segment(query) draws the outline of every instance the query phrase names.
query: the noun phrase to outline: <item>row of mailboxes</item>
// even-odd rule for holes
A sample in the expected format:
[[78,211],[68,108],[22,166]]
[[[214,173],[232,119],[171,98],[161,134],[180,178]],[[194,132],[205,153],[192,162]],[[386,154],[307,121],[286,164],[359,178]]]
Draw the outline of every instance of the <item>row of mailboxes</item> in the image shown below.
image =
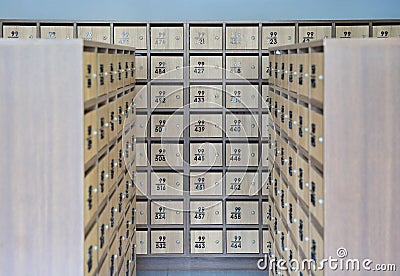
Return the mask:
[[[95,275],[97,269],[101,275],[115,275],[110,270],[116,272],[122,262],[129,264],[123,268],[131,271],[134,267],[132,263],[135,261],[135,214],[136,206],[133,197],[122,206],[118,206],[117,200],[119,198],[117,190],[103,210],[98,216],[97,221],[87,233],[84,243],[84,253],[85,275]],[[100,263],[104,257],[104,264]]]
[[[260,95],[257,86],[251,85],[227,85],[224,90],[221,85],[204,85],[190,85],[188,97],[190,98],[190,108],[199,109],[220,109],[224,108],[233,109],[254,109],[258,108],[258,104],[260,99]],[[153,109],[178,109],[184,107],[184,97],[186,94],[182,85],[159,85],[153,84],[149,87],[149,94],[148,92],[148,87],[139,85],[135,89],[135,102],[137,108],[145,108],[150,107]],[[148,107],[148,93],[150,96],[150,104]],[[223,102],[223,94],[225,94],[225,102]]]
[[[134,93],[128,92],[128,94],[110,98],[107,103],[95,109],[88,111],[84,116],[84,141],[85,149],[84,154],[86,162],[90,160],[102,149],[110,142],[114,141],[123,130],[125,132],[135,125]],[[134,147],[130,145],[133,143],[134,133],[134,129],[128,139],[125,134],[124,144],[129,143],[129,149],[133,151]]]
[[[270,113],[269,119],[270,117],[276,125],[294,141],[295,145],[300,146],[305,150],[309,152],[312,157],[317,161],[322,164],[324,159],[324,154],[323,150],[324,146],[324,117],[317,109],[313,109],[311,105],[289,96],[281,92],[278,95],[270,86],[267,96],[263,95],[263,97],[267,102],[267,108]],[[286,160],[285,151],[281,152],[282,158]],[[290,153],[290,148],[288,148],[288,153]],[[277,148],[280,150],[283,146]]]
[[[147,144],[141,143],[136,144],[136,166],[146,166],[149,164],[154,167],[183,167],[183,144],[151,144],[151,153],[148,159],[147,150]],[[199,167],[222,166],[222,143],[190,143],[190,165],[194,167]],[[228,143],[226,146],[226,166],[258,166],[259,157],[258,154],[258,143]]]
[[[230,254],[241,253],[252,253],[256,254],[260,252],[259,243],[260,243],[259,232],[258,230],[226,230],[226,241],[224,239],[222,230],[190,230],[190,254],[222,254],[224,250],[224,244],[225,242],[226,253]],[[184,231],[180,230],[166,230],[162,231],[152,230],[148,238],[148,231],[136,231],[137,237],[137,255],[148,254],[184,254]],[[268,239],[264,240],[265,248],[269,247],[270,240],[266,234],[268,231],[264,230],[264,236]],[[150,248],[148,248],[148,239],[150,239]]]
[[[184,29],[180,26],[150,26],[150,48],[154,50],[184,50]],[[190,50],[223,50],[223,26],[190,26],[189,30]],[[259,35],[258,26],[226,26],[225,50],[257,50],[259,46]],[[130,46],[142,50],[148,48],[147,41],[147,27],[142,25],[134,26],[124,26],[116,25],[113,30],[114,44]],[[264,25],[261,30],[262,50],[271,47],[291,44],[295,44],[295,26]],[[94,25],[77,25],[77,38],[107,43],[111,43],[111,26]],[[303,42],[332,37],[332,25],[308,26],[300,25],[298,42]],[[40,25],[40,37],[50,39],[74,39],[74,25],[49,25]],[[4,24],[3,29],[3,37],[16,38],[37,38],[37,25],[14,25]],[[336,24],[336,30],[335,37],[340,38],[362,38],[369,37],[369,25],[346,25]],[[400,36],[400,25],[372,25],[372,36],[382,38]]]
[[[223,180],[222,173],[212,172],[201,173],[199,172],[190,172],[190,195],[222,195],[223,183],[225,180],[225,195],[230,196],[247,196],[258,195],[260,190],[262,195],[269,195],[271,190],[270,185],[270,172],[263,172],[261,175],[261,183],[259,186],[259,175],[255,172],[227,172]],[[161,172],[151,173],[150,180],[150,188],[148,193],[147,176],[147,172],[137,172],[135,176],[137,192],[137,194],[144,196],[149,195],[183,195],[183,175],[175,172]]]
[[273,54],[269,56],[270,68],[270,75],[269,82],[286,90],[288,90],[321,102],[323,102],[324,96],[324,54],[320,52],[314,52],[312,53],[286,54],[288,53]]
[[119,54],[87,52],[84,52],[84,61],[83,65],[84,81],[84,100],[87,101],[116,90],[125,86],[131,85],[135,83],[135,57],[133,52],[130,54]]
[[[147,201],[139,201],[136,203],[137,209],[137,224],[147,225],[149,223],[154,225],[161,224],[183,224],[183,215],[185,210],[183,205],[183,201],[152,201],[150,204],[150,219],[148,216],[148,205]],[[222,209],[222,201],[191,201],[190,203],[190,223],[194,225],[197,224],[223,224],[224,216]],[[259,222],[258,201],[226,201],[226,210],[225,219],[227,224],[258,224]]]

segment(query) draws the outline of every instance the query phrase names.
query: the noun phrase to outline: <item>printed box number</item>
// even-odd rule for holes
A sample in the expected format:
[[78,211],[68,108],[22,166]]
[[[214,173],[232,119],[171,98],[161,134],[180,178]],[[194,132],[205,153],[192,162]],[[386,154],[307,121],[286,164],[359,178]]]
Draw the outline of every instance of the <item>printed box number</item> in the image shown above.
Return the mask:
[[166,208],[161,206],[157,209],[159,210],[155,212],[155,219],[158,220],[165,220],[166,218]]
[[199,177],[195,183],[195,189],[199,191],[205,190],[205,178],[203,177]]
[[241,149],[239,149],[235,148],[235,150],[234,148],[232,153],[231,151],[230,157],[230,161],[239,161],[237,162],[241,161]]
[[204,45],[205,43],[205,33],[203,32],[198,32],[197,36],[195,38],[194,36],[195,42],[195,44]]
[[231,241],[230,247],[233,248],[242,248],[242,237],[240,236],[236,236],[235,234],[233,241]]
[[234,120],[232,125],[230,127],[230,131],[233,132],[237,132],[237,133],[241,132],[241,120]]
[[239,61],[234,61],[231,67],[230,68],[230,73],[234,73],[238,74],[242,73],[241,66],[241,62]]
[[197,103],[204,103],[205,101],[205,91],[203,90],[198,90],[197,93],[198,94],[194,96],[194,102]]
[[195,242],[195,248],[198,249],[202,249],[206,248],[205,240],[205,236],[198,236],[197,240]]
[[195,153],[194,160],[195,161],[205,161],[205,149],[199,148],[201,149],[197,149],[197,153]]
[[158,36],[155,41],[155,44],[158,45],[165,45],[166,43],[166,33],[164,32],[160,32],[159,31]]
[[242,92],[239,90],[234,90],[233,93],[233,95],[230,95],[230,102],[235,103],[241,103],[241,98]]
[[200,60],[194,68],[193,72],[197,74],[203,74],[205,69],[204,66],[205,68],[205,62],[201,61]]
[[[165,130],[166,120],[159,120],[158,122],[159,124],[155,126],[155,132],[161,133],[165,132]],[[162,160],[165,161],[165,160],[166,159]],[[156,159],[155,161],[157,161]],[[157,155],[156,156],[157,158]]]
[[166,249],[166,236],[159,236],[158,239],[158,241],[156,241],[156,245],[155,243],[157,249]]
[[303,42],[302,40],[303,44],[305,42],[309,42],[314,39],[314,33],[313,31],[309,31],[307,32],[305,37],[303,37]]
[[165,104],[166,102],[166,91],[164,90],[160,90],[159,92],[158,90],[158,95],[155,96],[155,103],[160,104]]
[[165,191],[166,189],[166,178],[159,178],[157,183],[155,183],[156,189],[158,191]]
[[165,61],[161,61],[157,64],[159,65],[155,67],[155,74],[157,74],[161,75],[166,73],[166,63]]
[[195,212],[194,218],[196,219],[203,220],[205,217],[205,207],[198,207],[196,211]]
[[237,177],[234,178],[232,183],[230,183],[230,189],[234,191],[238,191],[241,190],[241,185],[242,179]]
[[274,45],[278,43],[277,39],[278,33],[279,32],[270,32],[269,42],[270,45]]
[[194,131],[201,133],[205,131],[205,121],[203,120],[198,120],[195,125],[195,127]]
[[241,207],[235,207],[235,211],[233,212],[231,212],[231,219],[237,220],[241,220],[242,216],[241,218]]
[[166,160],[166,150],[164,149],[159,149],[157,154],[155,156],[155,162],[165,162]]

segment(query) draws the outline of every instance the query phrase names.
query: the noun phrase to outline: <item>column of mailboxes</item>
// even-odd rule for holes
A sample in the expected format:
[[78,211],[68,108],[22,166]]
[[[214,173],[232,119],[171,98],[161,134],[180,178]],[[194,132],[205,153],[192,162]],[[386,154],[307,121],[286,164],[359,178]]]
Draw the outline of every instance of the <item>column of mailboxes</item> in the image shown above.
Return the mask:
[[84,114],[84,143],[85,147],[84,158],[85,163],[84,220],[85,229],[84,254],[84,275],[135,275],[136,268],[135,263],[135,207],[136,202],[134,181],[131,177],[135,170],[135,138],[134,134],[135,116],[133,89],[135,82],[135,60],[134,51],[106,49],[102,52],[92,52],[84,51],[83,77],[85,109]]
[[[272,169],[269,177],[270,201],[263,203],[263,211],[272,227],[272,241],[267,251],[271,259],[277,260],[283,258],[288,262],[293,259],[300,261],[306,258],[317,261],[323,258],[323,222],[324,204],[323,159],[323,87],[324,72],[323,55],[320,49],[310,51],[305,45],[303,49],[277,50],[270,53],[270,64],[271,70],[269,80],[270,85],[264,89],[263,94],[271,120],[269,124],[269,137],[268,154]],[[275,265],[274,274],[301,275],[308,275],[306,271],[278,271]],[[317,276],[323,272],[312,272]]]

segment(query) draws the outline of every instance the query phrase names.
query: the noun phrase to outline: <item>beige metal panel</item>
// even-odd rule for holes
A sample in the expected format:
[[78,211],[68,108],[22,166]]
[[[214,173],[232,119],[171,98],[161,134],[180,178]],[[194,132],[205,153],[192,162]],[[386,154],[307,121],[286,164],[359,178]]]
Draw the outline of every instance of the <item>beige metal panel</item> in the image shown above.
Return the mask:
[[123,45],[134,47],[138,50],[148,49],[147,48],[146,41],[147,35],[146,26],[115,26],[114,29],[114,44]]
[[298,104],[298,110],[297,131],[297,135],[299,143],[305,150],[308,150],[309,146],[309,118],[309,112],[308,108],[303,106],[303,105]]
[[136,115],[135,133],[136,137],[141,138],[147,137],[147,127],[148,123],[149,123],[147,119],[147,115]]
[[[320,264],[321,260],[325,258],[324,249],[324,244],[323,239],[321,236],[312,224],[310,224],[310,249],[309,247],[310,253],[310,257],[318,264]],[[325,272],[321,271],[316,271],[315,275],[318,276],[323,276]]]
[[259,234],[258,230],[227,230],[227,254],[234,253],[259,253]]
[[118,150],[117,145],[114,145],[109,151],[108,158],[108,162],[109,182],[109,186],[112,187],[113,187],[117,180],[119,176],[118,165],[119,160],[118,159]]
[[258,79],[258,56],[226,56],[226,79]]
[[183,56],[151,56],[151,79],[183,79]]
[[218,254],[223,254],[223,242],[222,231],[218,230],[204,231],[206,230],[190,230],[191,246],[191,254],[201,254],[205,253],[209,254],[213,253]]
[[109,141],[111,141],[116,137],[117,133],[118,116],[117,115],[117,105],[116,100],[113,101],[108,103],[108,118],[109,128],[108,126],[109,134]]
[[287,149],[287,167],[286,165],[287,170],[285,172],[286,176],[289,181],[289,184],[293,186],[291,187],[296,187],[297,173],[297,154],[295,150],[290,146],[288,146]]
[[111,43],[111,31],[109,26],[78,26],[78,38],[84,39],[85,40],[101,42],[106,43]]
[[73,39],[73,26],[40,26],[40,36],[43,40],[43,38],[50,39]]
[[29,39],[35,39],[36,37],[36,26],[30,26],[10,25],[3,25],[3,38],[11,38],[16,39],[14,38]]
[[324,54],[322,53],[311,53],[310,56],[310,65],[311,67],[309,73],[310,71],[310,97],[320,102],[323,102],[324,96]]
[[107,250],[111,233],[110,229],[109,209],[105,208],[99,216],[97,223],[98,233],[99,256],[102,256],[105,251]]
[[258,49],[258,27],[254,26],[248,27],[241,27],[228,26],[226,29],[226,50],[236,49],[249,50],[254,50]]
[[174,231],[162,231],[151,231],[151,254],[183,254],[183,231],[176,230]]
[[271,200],[269,199],[268,199],[262,202],[262,224],[267,225],[269,225],[271,222],[273,214],[273,208],[272,204],[273,204]]
[[183,195],[183,175],[176,172],[172,173],[164,173],[158,172],[156,173],[152,173],[151,176],[151,195]]
[[298,107],[297,103],[292,101],[293,100],[289,100],[288,110],[288,114],[287,127],[288,131],[287,133],[290,138],[296,143],[294,144],[298,144],[298,117]]
[[143,255],[148,254],[147,245],[147,231],[143,231],[137,230],[135,234],[136,238],[136,246],[137,244],[136,250],[136,254],[139,255]]
[[218,85],[190,85],[190,108],[222,108],[222,86]]
[[152,116],[151,114],[151,137],[159,137],[163,138],[170,137],[182,137],[183,135],[183,115],[157,115],[153,114]]
[[[293,239],[293,235],[292,233],[288,233],[287,246],[288,249],[287,252],[286,256],[287,260],[298,259],[298,246],[297,242],[294,242]],[[296,272],[292,271],[291,274],[292,275],[299,275],[297,274],[293,274]]]
[[226,172],[226,195],[230,195],[234,196],[241,195],[245,195],[249,196],[253,195],[257,195],[259,190],[258,185],[258,174],[250,172]]
[[135,95],[134,99],[136,106],[136,108],[147,108],[147,85],[136,85],[135,88],[135,92],[134,90]]
[[269,54],[269,60],[271,73],[270,74],[269,80],[269,84],[275,84],[275,75],[277,67],[276,64],[276,55],[272,52],[270,53]]
[[156,50],[183,50],[183,27],[151,27],[150,31],[151,33],[151,49]]
[[190,56],[190,79],[222,79],[222,74],[223,70],[222,65],[222,56],[205,56],[203,55],[199,56]]
[[190,137],[222,137],[222,115],[214,115],[194,114],[190,114]]
[[283,45],[294,44],[295,42],[295,26],[263,26],[262,29],[262,49],[267,49],[270,47],[274,47]]
[[273,239],[270,231],[268,230],[263,230],[263,253],[268,255],[269,257],[272,253]]
[[[262,136],[260,137],[267,139],[265,138],[269,138],[271,136],[275,136],[274,131],[272,128],[271,124],[270,126],[270,121],[272,118],[273,117],[269,114],[263,114],[262,117]],[[268,144],[270,143],[268,142],[267,142]]]
[[258,201],[226,201],[226,224],[258,224]]
[[146,80],[148,76],[148,75],[147,56],[137,56],[135,57],[136,67],[136,79],[139,80]]
[[314,167],[310,167],[310,212],[316,219],[319,224],[323,226],[324,222],[324,190],[325,192],[324,185],[324,181],[322,177],[316,170]]
[[84,186],[85,184],[84,193],[84,203],[85,201],[84,207],[85,205],[84,214],[84,224],[86,227],[92,217],[96,214],[98,206],[98,190],[97,173],[97,169],[96,167],[94,168],[88,172],[84,179]]
[[97,57],[96,53],[88,52],[84,52],[83,55],[83,61],[84,83],[84,100],[87,101],[96,97],[97,97],[97,85],[96,87],[97,79],[96,81],[97,73]]
[[273,157],[269,156],[270,147],[268,147],[272,144],[263,143],[262,146],[261,164],[262,166],[266,168],[270,167],[271,163],[271,158]]
[[85,275],[89,276],[94,275],[98,265],[98,240],[97,233],[98,235],[97,228],[93,227],[89,232],[84,242],[84,257],[85,255],[84,261],[85,267],[84,271],[84,275]]
[[108,194],[109,184],[108,162],[108,157],[106,154],[103,158],[98,161],[98,181],[99,185],[98,186],[99,191],[98,196],[99,204],[101,204]]
[[179,85],[151,85],[151,108],[183,108],[183,86]]
[[299,26],[299,41],[300,43],[305,42],[310,42],[310,41],[323,39],[332,37],[331,36],[332,30],[332,26]]
[[373,37],[382,38],[387,38],[392,37],[390,38],[396,37],[400,37],[400,25],[376,25],[378,26],[373,26]]
[[231,143],[226,145],[226,160],[227,166],[257,166],[258,164],[258,144],[247,144]]
[[136,172],[135,177],[136,190],[138,195],[143,196],[147,196],[147,173],[145,172]]
[[228,138],[239,137],[258,137],[258,119],[256,115],[246,114],[245,115],[239,114],[226,114],[226,135]]
[[205,50],[203,49],[212,50],[222,50],[222,27],[206,27],[190,26],[190,49],[195,50]]
[[151,147],[151,165],[154,166],[165,166],[172,167],[183,166],[183,144],[152,144]]
[[[296,199],[296,196],[291,192],[293,192],[291,187],[288,191],[288,197],[287,195],[288,201],[288,206],[286,214],[286,221],[288,226],[291,231],[291,232],[296,234],[298,230],[298,223],[297,211],[298,207]],[[297,241],[297,234],[293,236],[294,241],[298,242]],[[294,190],[294,193],[296,193],[296,190]]]
[[309,60],[309,54],[298,54],[297,57],[298,75],[297,79],[298,81],[297,83],[298,93],[307,97],[309,97],[309,90],[310,82],[309,77],[310,73]]
[[183,201],[151,201],[151,224],[183,224]]
[[94,110],[84,115],[84,128],[85,126],[84,134],[85,132],[84,143],[85,147],[84,154],[84,161],[86,162],[88,161],[96,155],[97,151],[97,137],[98,133],[97,126],[97,114],[96,110]]
[[190,143],[190,166],[222,166],[222,143]]
[[298,206],[297,210],[298,214],[297,231],[297,240],[299,245],[307,257],[309,254],[309,226],[310,222],[308,212],[305,212],[301,206]]
[[272,194],[271,179],[271,173],[269,172],[263,172],[262,175],[262,185],[261,189],[262,191],[262,195],[270,195]]
[[222,173],[213,173],[207,172],[203,173],[191,172],[190,179],[190,194],[193,195],[222,195]]
[[368,25],[362,26],[354,26],[356,25],[344,26],[336,25],[336,38],[368,38],[369,36],[369,27]]
[[300,155],[298,155],[297,158],[297,181],[296,179],[297,186],[296,184],[297,192],[298,196],[308,205],[309,201],[309,182],[310,178],[309,177],[310,175],[308,162]]
[[223,222],[222,201],[190,201],[190,224],[222,224]]
[[147,144],[145,143],[137,143],[136,146],[136,166],[147,166],[149,161],[147,157]]
[[149,223],[148,219],[148,215],[147,209],[148,211],[148,206],[147,201],[137,201],[136,204],[136,224],[138,225],[142,224],[146,225]]
[[243,109],[258,108],[258,104],[259,94],[257,87],[252,85],[226,85],[226,108],[239,108]]
[[310,134],[310,140],[309,149],[311,156],[312,156],[318,161],[322,164],[323,164],[324,156],[324,151],[323,153],[324,145],[324,119],[322,115],[313,111],[311,111],[309,132]]
[[294,92],[294,93],[298,93],[298,55],[293,53],[290,53],[288,56],[288,90]]
[[109,93],[109,82],[110,78],[109,77],[109,73],[110,55],[102,53],[100,54],[101,53],[97,54],[97,63],[98,69],[97,71],[98,75],[97,80],[97,84],[98,96]]
[[270,76],[270,69],[269,56],[262,56],[262,79],[264,80],[268,80]]
[[262,98],[262,108],[270,112],[271,99],[269,89],[270,88],[269,85],[262,85],[262,92],[261,90]]

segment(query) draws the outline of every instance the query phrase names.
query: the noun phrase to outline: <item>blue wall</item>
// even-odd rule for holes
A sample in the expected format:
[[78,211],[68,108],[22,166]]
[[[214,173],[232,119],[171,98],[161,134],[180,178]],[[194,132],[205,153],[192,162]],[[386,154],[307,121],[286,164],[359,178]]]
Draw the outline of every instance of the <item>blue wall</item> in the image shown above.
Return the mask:
[[50,0],[0,0],[0,19],[56,19],[79,20],[129,20],[133,21],[152,20],[175,20],[179,21],[188,20],[265,20],[330,19],[400,19],[400,0],[163,0],[75,0],[56,1]]

